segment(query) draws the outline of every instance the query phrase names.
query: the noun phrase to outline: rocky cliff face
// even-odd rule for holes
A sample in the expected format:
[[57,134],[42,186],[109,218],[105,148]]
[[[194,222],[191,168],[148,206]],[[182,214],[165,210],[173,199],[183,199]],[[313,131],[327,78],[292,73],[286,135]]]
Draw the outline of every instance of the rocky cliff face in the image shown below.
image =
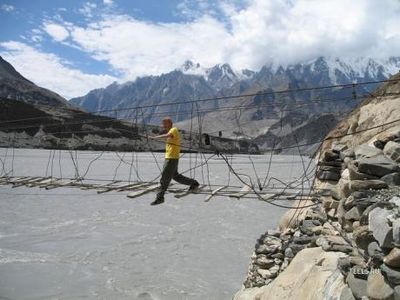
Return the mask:
[[73,106],[67,101],[59,95],[49,90],[37,86],[32,82],[28,80],[15,70],[12,65],[0,57],[0,97],[10,99],[21,101],[32,104],[47,106],[56,106],[66,108],[72,108]]
[[[400,95],[400,74],[391,78],[398,81],[385,84],[370,98],[363,102],[345,119],[340,122],[328,135],[317,157],[315,196],[293,204],[293,208],[315,203],[314,207],[288,211],[282,218],[278,230],[271,230],[264,234],[257,242],[243,289],[235,295],[234,300],[258,299],[399,299],[400,295]],[[392,96],[378,96],[390,91]]]

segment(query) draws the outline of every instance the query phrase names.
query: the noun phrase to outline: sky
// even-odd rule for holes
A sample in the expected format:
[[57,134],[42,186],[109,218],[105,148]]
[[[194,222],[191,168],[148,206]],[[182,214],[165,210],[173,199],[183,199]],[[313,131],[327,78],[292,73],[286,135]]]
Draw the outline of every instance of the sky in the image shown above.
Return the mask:
[[69,0],[0,0],[0,55],[9,62],[23,75],[37,84],[57,92],[68,99],[86,94],[92,89],[104,87],[115,81],[119,82],[134,81],[138,76],[157,75],[179,68],[185,61],[190,60],[205,67],[211,67],[220,63],[228,63],[236,70],[247,69],[258,70],[265,64],[287,64],[307,61],[319,56],[340,57],[361,57],[386,58],[400,55],[400,0],[221,0],[91,0],[87,1]]

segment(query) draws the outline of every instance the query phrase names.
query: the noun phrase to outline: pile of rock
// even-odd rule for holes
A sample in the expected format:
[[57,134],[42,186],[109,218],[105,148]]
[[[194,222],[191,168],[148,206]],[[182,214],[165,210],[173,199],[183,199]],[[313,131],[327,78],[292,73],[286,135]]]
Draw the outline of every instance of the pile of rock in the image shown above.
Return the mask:
[[244,284],[246,288],[255,287],[253,286],[259,287],[267,284],[272,281],[272,279],[276,277],[279,271],[285,267],[288,263],[284,256],[283,249],[283,245],[287,235],[282,234],[278,231],[268,231],[265,235],[261,236],[257,242],[254,254],[252,256],[251,260],[252,262],[248,271],[248,276]]
[[[244,283],[244,288],[260,287],[268,284],[282,272],[289,264],[298,252],[306,248],[318,247],[322,245],[323,249],[329,251],[337,251],[346,247],[353,249],[344,241],[340,243],[334,240],[338,232],[328,221],[326,214],[318,208],[309,209],[299,222],[299,226],[295,228],[287,228],[282,231],[276,230],[269,230],[257,240],[254,253],[253,253],[247,277]],[[331,239],[323,240],[325,236],[331,237]]]
[[[280,230],[269,231],[258,239],[243,289],[235,299],[275,299],[272,295],[279,289],[277,276],[283,272],[282,276],[296,279],[296,274],[288,274],[290,263],[296,259],[296,254],[307,248],[319,248],[327,253],[337,252],[337,267],[340,277],[332,270],[326,282],[320,282],[319,288],[321,299],[325,299],[322,291],[333,291],[337,296],[329,299],[349,300],[354,299],[400,299],[400,134],[377,139],[373,143],[360,145],[353,149],[345,145],[335,144],[321,154],[318,164],[316,190],[321,191],[320,201],[322,205],[297,214],[302,217],[291,223],[295,226],[280,226]],[[300,280],[296,280],[297,286],[305,289]],[[293,294],[286,299],[297,299]]]
[[[342,229],[341,231],[352,244],[354,249],[350,256],[341,259],[338,266],[345,278],[348,286],[342,290],[341,299],[360,299],[364,297],[371,299],[400,299],[400,196],[400,188],[396,187],[400,184],[400,144],[399,135],[393,135],[384,139],[377,139],[373,143],[361,145],[352,150],[343,145],[334,145],[322,155],[319,164],[323,169],[328,164],[335,165],[334,177],[331,173],[318,173],[319,187],[330,187],[331,195],[323,197],[323,206],[330,220],[337,221]],[[340,169],[340,177],[336,176]]]

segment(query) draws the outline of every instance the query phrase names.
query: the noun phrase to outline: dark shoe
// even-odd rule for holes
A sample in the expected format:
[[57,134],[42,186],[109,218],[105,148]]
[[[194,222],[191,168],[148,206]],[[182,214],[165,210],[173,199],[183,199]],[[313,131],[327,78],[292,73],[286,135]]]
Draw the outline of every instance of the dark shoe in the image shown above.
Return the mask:
[[197,191],[199,187],[199,184],[196,180],[195,183],[194,183],[189,187],[189,191],[192,192],[193,192]]
[[150,204],[150,205],[155,206],[153,205],[158,205],[164,203],[164,199],[160,198],[157,199]]

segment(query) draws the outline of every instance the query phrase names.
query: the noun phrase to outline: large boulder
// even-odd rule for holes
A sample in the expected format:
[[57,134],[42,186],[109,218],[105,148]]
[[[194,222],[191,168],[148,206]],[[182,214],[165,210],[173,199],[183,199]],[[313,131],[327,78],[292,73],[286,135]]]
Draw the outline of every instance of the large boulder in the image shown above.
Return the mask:
[[338,181],[340,178],[340,173],[332,171],[323,170],[319,169],[321,170],[318,170],[316,175],[318,179],[322,180],[333,181]]
[[394,300],[400,300],[400,285],[399,285],[395,287],[394,288]]
[[382,264],[380,267],[382,272],[390,283],[393,285],[400,285],[400,269],[390,267],[385,264]]
[[352,221],[356,221],[360,220],[360,218],[362,211],[358,208],[360,207],[355,206],[350,209],[350,210],[345,213],[344,218],[347,220]]
[[370,300],[393,300],[394,298],[394,291],[390,286],[385,280],[379,269],[370,271],[368,278],[367,285],[367,294]]
[[389,185],[400,185],[400,173],[398,172],[394,173],[391,173],[386,175],[381,178],[381,180],[385,182]]
[[268,289],[268,286],[264,286],[262,287],[258,287],[246,289],[243,289],[238,292],[234,295],[233,300],[256,300],[258,296],[262,294],[264,290]]
[[389,141],[385,146],[383,151],[385,155],[389,157],[392,160],[396,162],[400,163],[400,143]]
[[[319,247],[305,249],[298,253],[286,269],[271,283],[262,290],[252,299],[267,300],[287,300],[291,299],[296,300],[302,299],[313,300],[317,300],[339,299],[341,292],[344,287],[344,282],[342,274],[337,269],[338,258],[346,256],[340,252],[325,252]],[[247,298],[233,298],[236,300],[243,300]]]
[[384,257],[384,263],[389,266],[392,267],[396,268],[400,268],[400,249],[398,248],[393,248],[389,253],[389,254]]
[[354,161],[350,161],[347,166],[349,173],[349,179],[352,180],[358,180],[375,179],[379,179],[379,177],[372,175],[367,174],[359,172],[358,169],[358,167],[356,166]]
[[341,199],[346,198],[351,195],[350,182],[350,180],[346,180],[342,178],[338,181],[338,182],[335,188],[336,192],[337,195],[331,195],[335,198]]
[[387,188],[388,186],[386,183],[380,180],[351,180],[349,184],[350,191],[352,192],[365,190],[374,189],[374,190]]
[[355,152],[356,159],[365,158],[369,158],[377,156],[381,154],[382,154],[382,150],[379,149],[374,146],[371,146],[367,144],[363,144],[356,147],[354,152]]
[[[367,279],[365,275],[364,276],[365,269],[362,269],[358,267],[353,267],[355,268],[352,268],[347,276],[346,281],[356,299],[360,299],[365,296],[367,296]],[[358,276],[361,274],[363,276]]]
[[400,171],[400,169],[399,165],[390,159],[382,155],[381,155],[369,158],[363,158],[358,161],[358,170],[359,172],[380,177],[384,176],[388,174]]
[[332,235],[328,235],[326,236],[322,236],[318,238],[316,242],[317,246],[321,246],[324,251],[339,251],[345,253],[351,253],[353,250],[352,246],[348,244],[344,238],[340,236]]
[[[304,220],[311,208],[304,208],[302,209],[290,209],[285,213],[284,213],[280,219],[279,224],[279,230],[284,231],[288,229],[289,228],[294,228],[298,226],[302,220]],[[292,206],[295,207],[302,207],[310,205],[314,203],[310,200],[295,200]]]
[[368,226],[361,226],[357,228],[356,228],[353,233],[353,238],[355,242],[358,247],[364,250],[367,250],[370,243],[374,242],[374,239],[371,232],[369,230]]
[[340,159],[340,155],[336,152],[330,149],[326,149],[322,154],[320,160],[324,162],[329,162],[338,161],[336,160]]
[[387,218],[391,215],[391,211],[387,209],[379,207],[375,207],[369,214],[369,229],[372,233],[374,237],[378,242],[381,248],[391,248],[393,240],[393,233],[392,228],[393,227],[389,226]]
[[349,287],[345,287],[342,291],[340,296],[340,300],[356,300],[356,299],[353,294],[350,288]]
[[379,245],[375,240],[368,245],[367,251],[368,255],[376,260],[380,261],[381,263],[383,260],[383,254],[382,250]]

